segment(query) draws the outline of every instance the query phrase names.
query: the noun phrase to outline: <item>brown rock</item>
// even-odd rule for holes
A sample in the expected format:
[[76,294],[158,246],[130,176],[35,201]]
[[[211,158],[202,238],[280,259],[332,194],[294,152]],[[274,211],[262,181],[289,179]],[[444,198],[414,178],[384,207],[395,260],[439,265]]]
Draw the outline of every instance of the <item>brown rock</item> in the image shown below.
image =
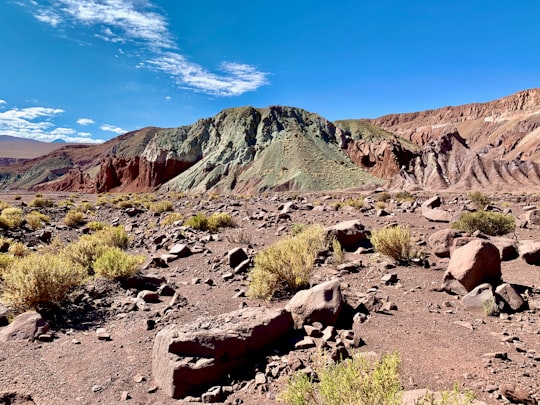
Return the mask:
[[436,208],[432,209],[424,209],[423,207],[422,211],[422,215],[427,219],[432,222],[443,222],[447,223],[451,221],[452,219],[452,214],[444,210]]
[[181,398],[194,388],[211,383],[222,376],[252,360],[253,354],[259,352],[280,339],[290,332],[292,327],[292,320],[289,312],[263,308],[246,308],[211,318],[205,317],[185,326],[170,325],[161,330],[157,335],[153,346],[152,366],[154,379],[167,394],[174,398]]
[[450,257],[450,249],[453,243],[454,239],[461,235],[461,232],[453,229],[444,229],[434,233],[428,238],[428,242],[431,247],[433,254],[439,257]]
[[244,248],[239,247],[231,250],[227,253],[228,261],[230,267],[234,269],[235,269],[241,264],[249,258],[247,253]]
[[499,250],[490,242],[482,240],[475,240],[456,250],[452,256],[444,276],[442,288],[447,291],[453,292],[453,280],[457,281],[464,287],[466,291],[470,291],[482,283],[499,284],[502,276],[501,269],[501,262]]
[[307,290],[300,291],[292,298],[286,306],[285,310],[291,313],[295,327],[299,329],[305,324],[309,324],[315,322],[319,322],[326,326],[335,324],[343,307],[343,302],[340,287],[340,282],[337,280],[331,280]]
[[339,242],[341,244],[342,248],[348,251],[353,251],[364,245],[369,245],[369,241],[364,227],[359,220],[350,220],[342,222],[330,227],[326,228],[327,238],[335,237]]
[[510,310],[515,312],[520,310],[525,307],[525,302],[519,293],[515,289],[511,284],[507,283],[503,283],[496,288],[495,293],[498,297],[504,301]]
[[0,342],[5,342],[23,340],[27,340],[32,341],[40,335],[45,334],[50,328],[47,322],[42,318],[40,314],[34,311],[29,311],[17,316],[12,323],[0,330]]
[[499,387],[499,393],[511,402],[514,403],[528,405],[536,405],[537,402],[526,389],[518,385],[512,384],[501,384]]
[[499,249],[502,261],[507,261],[515,259],[519,257],[518,248],[517,242],[515,240],[506,238],[494,238],[490,241]]
[[531,243],[524,243],[519,246],[519,250],[521,258],[528,264],[535,265],[540,265],[540,242],[533,242]]

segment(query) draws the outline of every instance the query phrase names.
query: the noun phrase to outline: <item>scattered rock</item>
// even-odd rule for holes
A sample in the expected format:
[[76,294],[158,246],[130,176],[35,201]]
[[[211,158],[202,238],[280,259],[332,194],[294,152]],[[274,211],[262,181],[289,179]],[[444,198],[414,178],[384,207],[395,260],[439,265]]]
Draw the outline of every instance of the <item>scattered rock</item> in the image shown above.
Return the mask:
[[369,241],[367,233],[359,220],[351,220],[342,222],[330,227],[326,228],[327,238],[335,237],[343,249],[349,251],[354,251],[360,247],[370,247],[371,245]]
[[40,314],[34,311],[30,311],[19,315],[7,326],[0,330],[0,342],[19,341],[23,340],[32,341],[36,339],[40,335],[47,333],[50,328],[48,323],[44,320]]
[[343,307],[343,302],[340,287],[340,282],[337,280],[332,280],[316,286],[308,290],[299,291],[289,302],[284,309],[291,313],[294,324],[297,329],[301,328],[305,324],[309,324],[315,322],[320,322],[326,326],[335,324]]
[[444,229],[439,231],[432,234],[428,239],[428,243],[431,247],[433,254],[437,256],[442,258],[446,257],[450,257],[450,249],[453,243],[454,239],[460,236],[462,232],[452,229]]
[[505,302],[507,308],[514,312],[519,311],[525,307],[526,303],[521,296],[511,284],[507,283],[503,283],[495,288],[495,293],[499,298]]
[[526,389],[518,385],[512,384],[501,384],[499,387],[499,393],[508,400],[513,403],[519,404],[530,405],[536,405],[537,402]]
[[446,291],[454,293],[463,293],[463,290],[454,282],[456,281],[468,292],[483,283],[489,283],[493,285],[499,284],[502,276],[501,269],[501,262],[499,250],[490,242],[482,240],[475,240],[456,250],[451,258],[444,276],[442,288]]
[[442,222],[447,223],[451,221],[453,216],[452,215],[452,214],[446,211],[441,209],[436,208],[434,209],[422,209],[422,215],[427,219],[432,222]]
[[185,244],[176,244],[169,249],[169,254],[177,257],[178,258],[182,258],[190,256],[192,253],[191,249]]
[[483,310],[490,301],[495,299],[493,292],[493,288],[491,284],[487,283],[484,283],[477,286],[464,296],[462,300],[463,305],[468,309]]
[[534,242],[528,243],[520,244],[519,248],[520,256],[527,264],[536,265],[536,266],[540,265],[540,242]]
[[249,257],[247,253],[244,248],[239,247],[229,251],[227,254],[228,259],[228,263],[230,267],[236,270],[237,267],[245,261],[249,259]]

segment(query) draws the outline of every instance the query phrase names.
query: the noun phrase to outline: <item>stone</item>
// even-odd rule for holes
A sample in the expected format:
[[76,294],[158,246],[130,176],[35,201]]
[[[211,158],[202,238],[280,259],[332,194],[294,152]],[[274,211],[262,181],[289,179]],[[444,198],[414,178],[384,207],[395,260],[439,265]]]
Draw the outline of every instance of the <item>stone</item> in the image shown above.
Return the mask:
[[460,293],[462,291],[456,291],[454,280],[462,285],[467,292],[471,291],[477,286],[483,283],[489,283],[493,285],[498,285],[501,280],[501,262],[499,250],[490,242],[483,240],[475,240],[460,248],[455,250],[449,261],[448,267],[444,275],[442,289],[449,292]]
[[191,249],[185,244],[174,244],[169,250],[169,254],[177,257],[178,258],[182,258],[190,256],[192,253]]
[[501,384],[499,387],[499,393],[508,400],[513,403],[528,405],[536,405],[537,402],[526,389],[521,386],[514,384]]
[[306,334],[308,336],[315,338],[319,338],[322,336],[322,332],[321,329],[312,325],[304,325],[303,327]]
[[154,342],[152,358],[153,377],[166,394],[176,399],[183,397],[192,390],[204,385],[208,385],[234,370],[251,362],[255,353],[259,353],[284,337],[291,332],[293,323],[290,315],[287,311],[270,309],[262,307],[249,307],[218,316],[200,318],[192,323],[184,325],[168,325],[157,334]]
[[450,252],[454,239],[460,236],[462,232],[452,229],[444,229],[439,231],[438,231],[429,236],[428,243],[432,250],[432,252],[435,256],[443,258],[446,257],[450,257]]
[[156,303],[160,301],[158,292],[156,292],[148,290],[143,290],[138,293],[137,298],[138,299],[142,299],[144,302],[149,303]]
[[371,247],[371,243],[369,241],[367,231],[365,231],[364,227],[359,220],[351,220],[342,222],[325,229],[328,240],[335,237],[345,251],[354,251],[360,247]]
[[250,259],[247,253],[244,248],[238,247],[231,250],[227,252],[228,263],[231,268],[235,269],[246,260]]
[[304,338],[296,343],[295,344],[295,349],[298,350],[308,349],[316,346],[316,344],[312,337],[306,336]]
[[534,208],[534,209],[529,210],[525,213],[523,218],[527,221],[529,225],[540,225],[540,210],[535,207]]
[[25,340],[32,341],[36,339],[39,335],[46,334],[50,329],[49,324],[42,318],[40,314],[34,311],[30,311],[19,315],[7,326],[0,330],[0,342],[19,341]]
[[8,319],[9,313],[9,309],[0,303],[0,327],[7,326],[9,323],[9,317]]
[[470,236],[459,236],[453,240],[452,245],[450,249],[450,257],[452,256],[455,250],[466,245],[474,240],[478,239]]
[[97,328],[96,331],[96,335],[98,339],[98,340],[107,341],[111,340],[111,336],[110,335],[105,328]]
[[526,305],[525,301],[512,285],[508,283],[503,283],[498,286],[495,290],[495,295],[506,303],[507,308],[514,312],[522,310]]
[[439,196],[435,196],[430,198],[421,204],[421,208],[423,209],[427,208],[428,209],[434,209],[440,207],[442,202],[440,197]]
[[502,261],[508,261],[513,260],[519,257],[518,248],[517,242],[515,240],[506,238],[493,238],[491,241],[499,250]]
[[243,260],[240,264],[235,267],[234,268],[234,272],[235,274],[239,274],[246,273],[249,269],[251,265],[251,260],[249,259]]
[[495,299],[493,292],[493,287],[488,283],[484,283],[479,285],[473,289],[463,297],[462,302],[464,306],[468,309],[477,310],[484,310],[485,305],[488,305],[489,301]]
[[203,403],[215,403],[222,402],[223,397],[223,393],[221,387],[222,386],[216,386],[211,388],[201,396],[201,399]]
[[123,288],[134,288],[138,290],[147,290],[156,291],[161,285],[166,283],[166,279],[162,276],[157,274],[149,273],[144,274],[140,273],[136,275],[128,278],[122,281]]
[[520,244],[519,249],[521,259],[525,261],[527,264],[539,266],[540,264],[540,242],[530,242],[526,243]]
[[295,328],[300,329],[305,324],[310,324],[314,322],[319,322],[325,326],[334,325],[337,321],[342,309],[344,305],[342,295],[340,289],[340,284],[339,280],[331,280],[314,287],[308,290],[299,291],[289,302],[284,309],[291,313]]
[[398,277],[397,273],[388,273],[381,277],[381,280],[384,284],[389,285],[394,284],[398,282]]
[[422,209],[422,214],[428,221],[435,222],[440,222],[449,223],[452,219],[452,214],[444,210],[437,208],[433,208],[435,209]]

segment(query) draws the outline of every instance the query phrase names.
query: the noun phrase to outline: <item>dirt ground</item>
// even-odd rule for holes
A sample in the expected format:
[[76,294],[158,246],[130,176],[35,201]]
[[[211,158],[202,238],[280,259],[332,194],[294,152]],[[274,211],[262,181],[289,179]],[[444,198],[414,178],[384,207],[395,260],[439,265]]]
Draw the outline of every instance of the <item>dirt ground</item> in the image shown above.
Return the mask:
[[[129,217],[124,209],[101,207],[88,219],[127,226],[132,239],[129,250],[150,257],[162,251],[155,242],[160,235],[170,236],[181,231],[186,238],[180,241],[199,253],[172,261],[167,268],[152,268],[146,271],[165,277],[183,300],[164,316],[161,311],[169,304],[166,299],[136,311],[128,304],[135,293],[115,285],[87,287],[87,291],[98,291],[92,310],[71,322],[51,322],[56,338],[51,342],[14,342],[0,344],[0,391],[18,393],[18,397],[7,404],[113,404],[125,402],[135,404],[178,404],[157,387],[152,378],[152,348],[155,335],[165,325],[175,322],[185,324],[196,318],[225,313],[246,306],[285,306],[287,300],[267,302],[246,297],[240,292],[248,287],[248,275],[235,275],[231,280],[222,276],[231,270],[226,261],[227,252],[236,246],[244,247],[252,255],[287,234],[294,224],[318,223],[326,226],[350,219],[360,219],[367,229],[377,229],[392,223],[408,224],[421,249],[428,254],[429,269],[422,266],[397,266],[377,253],[358,254],[347,252],[345,261],[362,261],[361,270],[355,273],[340,272],[330,263],[320,265],[315,269],[314,282],[337,277],[342,281],[342,290],[347,300],[353,302],[370,290],[383,300],[393,302],[398,310],[371,314],[362,327],[363,351],[381,353],[398,351],[402,359],[401,375],[404,388],[452,389],[455,383],[462,389],[474,389],[478,398],[490,404],[504,403],[497,393],[500,383],[517,383],[540,400],[540,312],[528,311],[496,317],[466,310],[458,297],[438,290],[449,259],[439,259],[431,254],[427,239],[433,232],[450,227],[447,223],[430,222],[423,217],[419,208],[414,212],[406,212],[394,199],[385,203],[389,216],[377,217],[375,208],[364,212],[338,203],[348,197],[363,198],[369,194],[352,195],[338,192],[325,194],[247,196],[240,198],[211,196],[203,197],[161,198],[174,201],[175,210],[187,217],[198,212],[229,212],[236,221],[237,227],[222,230],[211,238],[207,232],[192,232],[177,225],[159,226],[160,216],[143,209],[139,216]],[[286,378],[283,374],[262,384],[254,383],[256,371],[264,371],[264,360],[225,381],[236,391],[227,399],[231,403],[258,404],[276,404],[276,397]],[[540,299],[540,269],[519,259],[502,262],[503,281],[523,286],[533,298]],[[65,240],[74,240],[82,234],[84,226],[75,230],[61,226],[66,209],[51,208],[40,210],[52,216],[51,232]],[[492,197],[492,204],[509,208],[518,217],[522,214],[524,206],[538,203],[531,196],[501,194]],[[443,194],[443,208],[456,214],[467,201],[467,195]],[[518,240],[540,240],[540,228],[516,228],[514,237]],[[55,194],[44,196],[59,201],[72,198],[76,204],[86,199],[95,204],[97,196]],[[15,200],[15,193],[0,195],[0,199],[15,205],[33,200],[34,195],[20,193],[22,200]],[[299,208],[290,210],[289,218],[278,219],[279,206],[289,200]],[[398,282],[387,286],[380,278],[388,273],[397,273]],[[100,341],[96,335],[96,328],[105,328],[112,338]],[[507,352],[507,359],[494,359],[489,353]],[[267,361],[284,355],[288,353],[269,352]],[[314,353],[314,349],[295,352],[305,358]],[[420,203],[427,198],[425,194],[415,196]],[[153,330],[148,328],[149,319],[157,324]],[[19,235],[24,240],[31,236]]]

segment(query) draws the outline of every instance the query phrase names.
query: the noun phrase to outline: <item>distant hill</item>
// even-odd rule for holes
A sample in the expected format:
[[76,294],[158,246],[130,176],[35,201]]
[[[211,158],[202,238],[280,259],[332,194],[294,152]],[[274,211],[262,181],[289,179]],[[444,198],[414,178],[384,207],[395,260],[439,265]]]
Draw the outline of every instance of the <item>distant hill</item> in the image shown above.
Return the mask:
[[0,158],[21,159],[29,159],[45,155],[67,144],[65,143],[48,143],[26,138],[22,138],[5,135],[0,135]]
[[[352,188],[374,188],[382,184],[395,189],[513,191],[540,190],[540,89],[531,89],[487,103],[477,103],[407,114],[394,114],[371,120],[353,119],[330,122],[321,116],[296,107],[276,106],[265,108],[242,107],[226,109],[212,117],[201,119],[191,125],[168,129],[149,127],[127,133],[99,145],[78,145],[44,144],[59,148],[46,155],[23,161],[10,160],[0,167],[0,188],[52,191],[115,192],[145,192],[159,189],[184,191],[230,193],[254,193],[268,191],[315,191]],[[32,149],[37,141],[23,140],[14,142],[1,137],[0,151],[12,142]]]

